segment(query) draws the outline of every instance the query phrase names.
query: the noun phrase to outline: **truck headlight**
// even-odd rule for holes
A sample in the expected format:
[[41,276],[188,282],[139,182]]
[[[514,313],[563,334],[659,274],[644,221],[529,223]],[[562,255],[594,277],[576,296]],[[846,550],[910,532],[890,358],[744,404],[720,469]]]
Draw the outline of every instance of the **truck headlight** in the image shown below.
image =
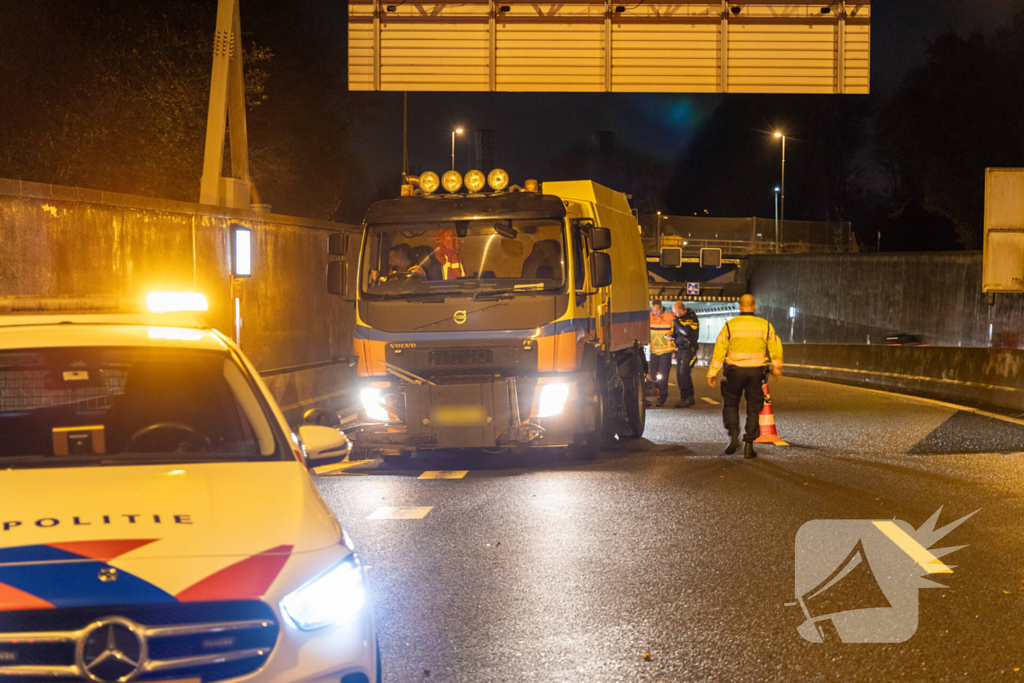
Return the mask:
[[365,604],[365,590],[362,572],[352,554],[343,561],[309,583],[283,598],[280,604],[282,610],[300,630],[309,631],[354,619]]
[[368,418],[381,421],[389,421],[390,417],[388,413],[381,403],[381,388],[363,388],[360,393],[361,402]]
[[560,414],[563,410],[567,401],[569,394],[569,385],[565,383],[554,383],[543,385],[540,393],[538,411],[538,417],[542,418],[549,417]]

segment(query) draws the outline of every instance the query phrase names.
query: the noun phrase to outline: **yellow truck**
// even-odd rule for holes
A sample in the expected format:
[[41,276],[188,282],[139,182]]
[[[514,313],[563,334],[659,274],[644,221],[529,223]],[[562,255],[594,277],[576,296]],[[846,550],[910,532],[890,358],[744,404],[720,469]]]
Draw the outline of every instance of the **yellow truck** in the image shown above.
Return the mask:
[[401,198],[374,203],[365,216],[357,276],[354,346],[360,379],[361,419],[344,429],[358,451],[396,462],[430,449],[521,449],[529,446],[569,448],[584,460],[596,456],[604,439],[641,436],[644,430],[646,361],[642,346],[649,341],[646,264],[639,229],[625,195],[590,181],[552,182],[507,188],[507,175],[497,169],[486,176],[492,191],[482,191],[485,176],[477,170],[466,175],[466,192],[458,172],[409,178]]

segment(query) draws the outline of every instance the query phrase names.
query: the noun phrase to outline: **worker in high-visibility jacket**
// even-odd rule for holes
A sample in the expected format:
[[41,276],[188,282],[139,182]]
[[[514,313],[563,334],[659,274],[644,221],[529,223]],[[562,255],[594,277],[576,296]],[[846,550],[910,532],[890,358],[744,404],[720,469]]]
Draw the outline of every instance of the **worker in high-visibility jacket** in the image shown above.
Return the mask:
[[770,322],[755,315],[756,301],[752,295],[744,294],[739,301],[740,314],[726,323],[716,341],[713,358],[707,374],[709,386],[715,387],[718,374],[722,370],[723,421],[731,439],[725,453],[732,455],[739,447],[739,404],[741,396],[746,400],[746,416],[744,457],[749,458],[757,457],[752,444],[760,436],[759,415],[764,405],[763,383],[767,370],[781,376],[783,365],[783,348],[777,334]]
[[650,318],[650,329],[651,337],[649,357],[649,371],[652,383],[657,389],[658,393],[657,404],[660,408],[667,401],[669,380],[672,364],[672,357],[675,350],[675,345],[671,335],[675,318],[671,313],[665,309],[661,300],[656,300],[651,303]]

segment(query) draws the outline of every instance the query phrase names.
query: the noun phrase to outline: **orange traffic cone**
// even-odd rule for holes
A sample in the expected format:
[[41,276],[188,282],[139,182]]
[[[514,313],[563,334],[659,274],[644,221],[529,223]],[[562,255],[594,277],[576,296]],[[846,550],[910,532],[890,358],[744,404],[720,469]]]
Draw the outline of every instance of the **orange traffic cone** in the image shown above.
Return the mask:
[[755,441],[755,443],[767,443],[785,446],[790,445],[782,440],[776,430],[775,422],[770,395],[768,388],[767,380],[763,381],[764,402],[764,406],[759,415],[760,436]]

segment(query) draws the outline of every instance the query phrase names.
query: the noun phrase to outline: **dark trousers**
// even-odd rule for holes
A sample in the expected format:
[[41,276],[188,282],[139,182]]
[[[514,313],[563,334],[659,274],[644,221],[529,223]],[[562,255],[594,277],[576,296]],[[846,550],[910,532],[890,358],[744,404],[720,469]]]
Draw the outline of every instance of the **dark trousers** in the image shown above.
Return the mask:
[[650,357],[649,366],[651,381],[658,389],[658,399],[661,404],[667,400],[668,392],[669,377],[671,372],[672,352],[657,355],[653,354]]
[[764,398],[762,386],[764,375],[764,367],[748,368],[726,364],[723,371],[721,390],[723,401],[723,420],[725,428],[730,434],[739,432],[739,403],[742,396],[746,401],[746,427],[743,439],[746,443],[755,441],[760,434],[759,415],[764,406]]
[[679,389],[681,402],[694,401],[694,387],[691,374],[692,369],[695,359],[695,354],[693,350],[687,349],[679,349],[677,352],[676,366],[677,382]]

